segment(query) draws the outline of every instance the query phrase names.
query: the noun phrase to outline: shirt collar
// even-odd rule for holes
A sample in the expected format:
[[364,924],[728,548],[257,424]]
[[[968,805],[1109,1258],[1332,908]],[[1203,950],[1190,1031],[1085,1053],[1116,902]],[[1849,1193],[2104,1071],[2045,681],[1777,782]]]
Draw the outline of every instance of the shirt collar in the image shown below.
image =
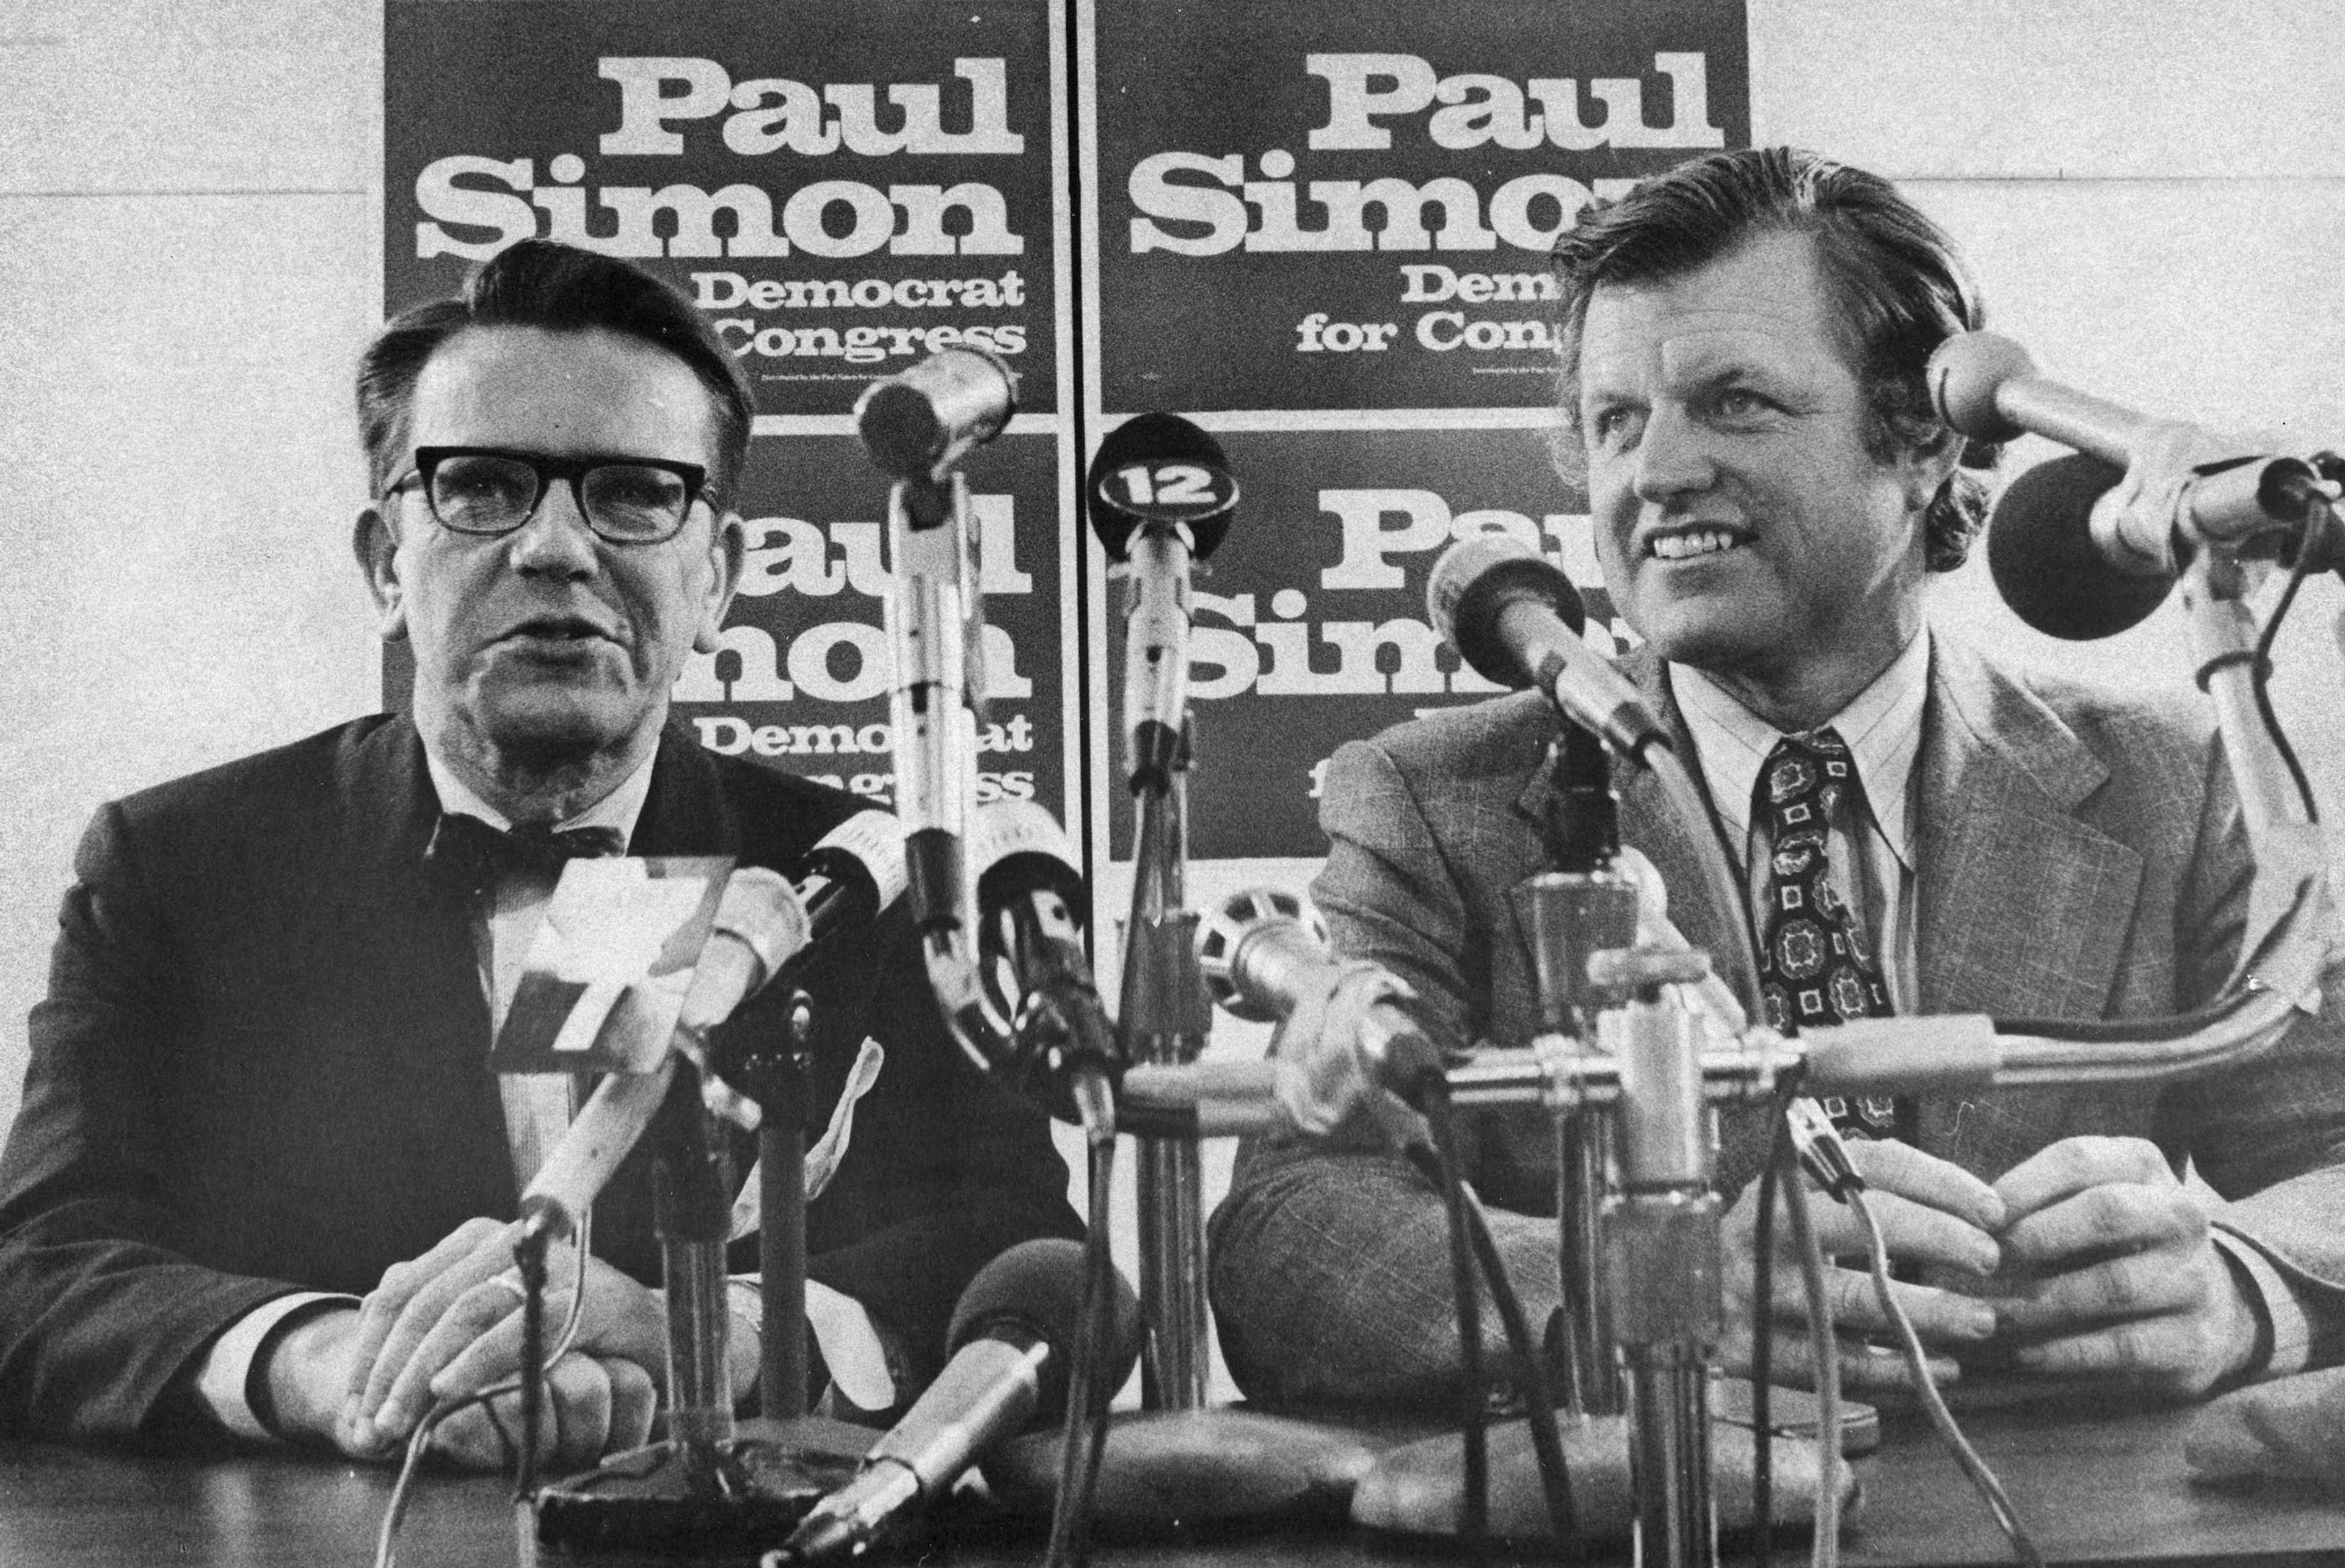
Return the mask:
[[[647,797],[657,746],[608,794],[580,813],[556,825],[559,831],[583,827],[607,827],[618,830],[624,842],[632,842],[634,828]],[[503,832],[511,830],[510,819],[473,792],[444,761],[430,739],[423,741],[428,772],[444,814],[475,816]]]
[[[1902,865],[1910,871],[1914,865],[1907,808],[1927,692],[1931,638],[1925,624],[1883,672],[1828,722],[1850,747],[1877,831]],[[1688,665],[1670,663],[1667,670],[1716,809],[1736,839],[1748,841],[1751,808],[1760,771],[1782,733],[1751,713],[1710,677]]]

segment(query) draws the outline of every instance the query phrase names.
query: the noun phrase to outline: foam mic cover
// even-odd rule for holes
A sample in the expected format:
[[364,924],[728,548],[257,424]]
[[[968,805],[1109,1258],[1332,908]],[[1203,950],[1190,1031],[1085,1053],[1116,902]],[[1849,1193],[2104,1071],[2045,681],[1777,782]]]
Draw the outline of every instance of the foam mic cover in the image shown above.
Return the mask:
[[[1026,1240],[1004,1251],[980,1271],[963,1293],[948,1330],[948,1359],[975,1340],[990,1335],[1024,1337],[1046,1343],[1052,1352],[1041,1370],[1036,1422],[1056,1421],[1063,1413],[1069,1378],[1083,1316],[1084,1244],[1059,1237]],[[1138,1358],[1142,1336],[1140,1308],[1135,1293],[1119,1272],[1112,1272],[1113,1317],[1108,1365],[1099,1370],[1110,1388],[1121,1387]]]
[[1435,564],[1426,589],[1428,612],[1437,630],[1451,641],[1468,665],[1484,678],[1517,690],[1534,683],[1534,678],[1499,632],[1505,611],[1524,602],[1552,612],[1575,636],[1585,629],[1585,611],[1577,590],[1562,569],[1508,534],[1487,533],[1455,543]]
[[1186,418],[1155,411],[1129,420],[1107,436],[1088,469],[1085,506],[1093,530],[1112,561],[1128,557],[1131,534],[1149,524],[1185,528],[1194,561],[1208,559],[1229,530],[1239,494],[1219,441]]
[[2113,635],[2141,622],[2166,599],[2173,579],[2125,572],[2106,560],[2091,534],[2090,517],[2094,503],[2122,479],[2122,470],[2098,459],[2079,454],[2058,457],[2024,471],[2006,488],[1994,507],[1986,540],[1990,573],[2003,601],[2031,627],[2063,640],[2091,640]]

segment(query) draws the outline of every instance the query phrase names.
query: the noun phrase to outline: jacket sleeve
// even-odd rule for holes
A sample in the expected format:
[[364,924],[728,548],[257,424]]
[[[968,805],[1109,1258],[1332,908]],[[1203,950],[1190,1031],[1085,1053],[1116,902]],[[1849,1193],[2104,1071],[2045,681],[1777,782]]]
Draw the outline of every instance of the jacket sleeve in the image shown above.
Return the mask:
[[[1264,1134],[1243,1146],[1229,1194],[1213,1217],[1208,1249],[1213,1300],[1226,1361],[1249,1397],[1280,1402],[1426,1402],[1454,1389],[1461,1370],[1443,1206],[1437,1192],[1400,1156],[1360,1140],[1312,1143],[1294,1134]],[[1337,751],[1321,799],[1331,853],[1313,889],[1340,951],[1384,965],[1417,991],[1415,1011],[1444,1048],[1467,1045],[1473,1034],[1474,996],[1486,994],[1489,936],[1470,916],[1425,811],[1389,754],[1373,743],[1349,743]],[[1489,1219],[1530,1322],[1541,1326],[1557,1302],[1554,1222],[1493,1209]],[[1486,1356],[1501,1356],[1495,1310],[1485,1310]]]
[[140,848],[120,807],[108,805],[86,832],[76,856],[76,881],[64,899],[46,997],[31,1013],[29,1058],[22,1106],[0,1162],[0,1431],[46,1438],[127,1437],[161,1422],[167,1389],[219,1332],[256,1305],[299,1288],[289,1282],[232,1275],[198,1265],[183,1254],[187,1205],[199,1199],[168,1176],[168,1053],[194,986],[174,949],[168,910],[143,870]]
[[[2278,1269],[2307,1320],[2309,1366],[2345,1361],[2345,969],[2335,944],[2335,911],[2325,900],[2316,920],[2332,944],[2318,1014],[2301,1016],[2279,1043],[2237,1068],[2169,1087],[2160,1099],[2158,1137],[2167,1148],[2188,1150],[2197,1172],[2228,1201],[2214,1218],[2218,1228],[2249,1242]],[[2220,993],[2236,962],[2248,925],[2253,872],[2233,780],[2218,747],[2208,764],[2207,789],[2188,888],[2178,905],[2176,946],[2182,1007],[2201,1006]]]

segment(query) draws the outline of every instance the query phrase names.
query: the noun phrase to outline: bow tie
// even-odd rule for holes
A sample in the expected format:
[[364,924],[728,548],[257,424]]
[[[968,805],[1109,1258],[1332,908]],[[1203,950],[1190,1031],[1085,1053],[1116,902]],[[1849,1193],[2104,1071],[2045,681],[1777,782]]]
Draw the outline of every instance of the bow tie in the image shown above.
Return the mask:
[[467,814],[442,813],[425,852],[426,860],[459,876],[475,894],[492,888],[503,877],[526,875],[550,879],[558,878],[564,865],[571,859],[616,856],[624,854],[625,841],[616,828],[594,826],[556,831],[543,823],[523,824],[510,831],[501,831],[482,819]]

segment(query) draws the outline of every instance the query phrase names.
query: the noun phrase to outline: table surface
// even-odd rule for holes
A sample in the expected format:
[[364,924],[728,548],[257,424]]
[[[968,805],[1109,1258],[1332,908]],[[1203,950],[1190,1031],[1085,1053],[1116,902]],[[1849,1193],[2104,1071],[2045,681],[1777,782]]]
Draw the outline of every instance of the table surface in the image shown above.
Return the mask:
[[[205,1459],[167,1458],[0,1442],[0,1563],[75,1568],[84,1564],[174,1564],[299,1568],[369,1563],[391,1477],[379,1469],[277,1453]],[[2186,1411],[2133,1412],[2079,1421],[2072,1406],[1974,1413],[1965,1422],[2051,1560],[2068,1563],[2255,1564],[2259,1568],[2345,1563],[2345,1497],[2306,1487],[2208,1488],[2189,1482],[2179,1448]],[[1859,1465],[1865,1497],[1844,1533],[1844,1560],[1854,1568],[2010,1562],[2010,1554],[1951,1458],[1920,1423],[1892,1420],[1880,1452]],[[402,1563],[484,1568],[516,1562],[509,1488],[495,1478],[425,1476],[401,1536]],[[1292,1530],[1206,1542],[1194,1539],[1101,1546],[1102,1563],[1333,1565],[1441,1561],[1419,1545],[1350,1531]],[[923,1563],[979,1564],[1038,1563],[1042,1542],[1038,1532],[911,1553]],[[1778,1559],[1805,1562],[1804,1541],[1788,1542]]]

